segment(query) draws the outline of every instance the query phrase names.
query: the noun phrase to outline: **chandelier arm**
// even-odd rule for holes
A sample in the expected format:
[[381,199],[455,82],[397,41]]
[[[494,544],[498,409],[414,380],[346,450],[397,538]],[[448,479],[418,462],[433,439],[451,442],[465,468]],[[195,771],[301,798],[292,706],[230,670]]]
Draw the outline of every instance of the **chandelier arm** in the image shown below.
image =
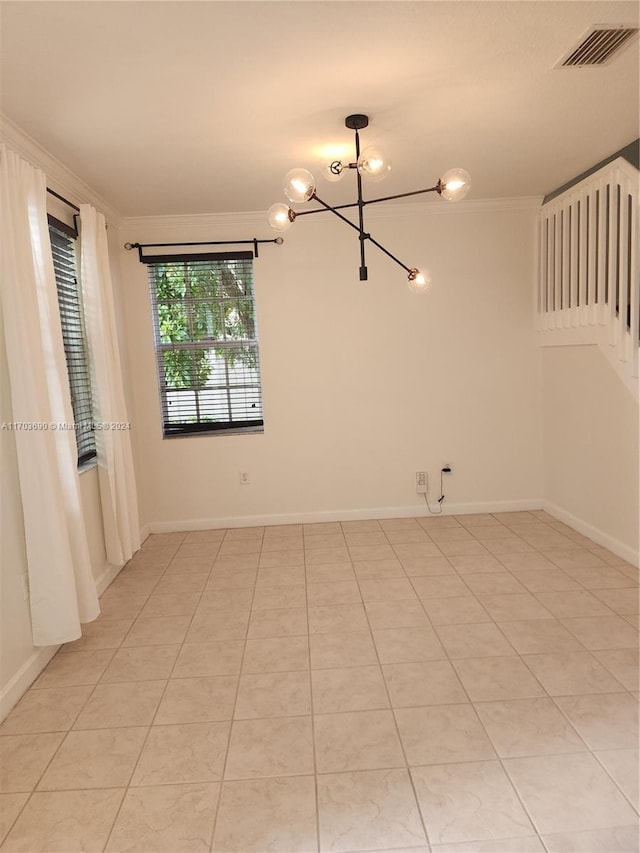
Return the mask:
[[[352,228],[359,232],[360,230],[358,226],[347,218],[338,212],[338,208],[332,207],[321,199],[314,193],[314,194],[311,198],[322,205],[322,209],[304,212],[296,215],[296,216],[303,215],[303,213],[312,213],[323,212],[327,210],[333,213]],[[353,207],[357,205],[347,205]]]
[[[363,206],[376,203],[393,200],[410,196],[432,192],[440,192],[440,183],[433,187],[389,196],[370,199],[363,199]],[[296,217],[324,212],[325,208],[314,209],[296,212]],[[331,210],[340,210],[358,207],[358,202],[333,206]],[[317,196],[313,195],[311,198],[317,200]]]
[[386,249],[378,242],[367,233],[364,238],[367,239],[374,245],[391,259],[402,268],[409,273],[411,272],[411,268],[410,268],[400,261],[399,259]]
[[[334,211],[351,208],[357,207],[357,202],[353,203],[338,205],[331,207],[323,202],[326,206],[324,208],[314,209],[296,212],[296,217],[323,212],[327,209]],[[314,194],[310,200],[314,200],[319,201],[318,197]]]
[[394,195],[366,200],[362,201],[364,205],[393,200],[420,194],[435,192],[440,192],[440,183],[439,183],[433,187]]

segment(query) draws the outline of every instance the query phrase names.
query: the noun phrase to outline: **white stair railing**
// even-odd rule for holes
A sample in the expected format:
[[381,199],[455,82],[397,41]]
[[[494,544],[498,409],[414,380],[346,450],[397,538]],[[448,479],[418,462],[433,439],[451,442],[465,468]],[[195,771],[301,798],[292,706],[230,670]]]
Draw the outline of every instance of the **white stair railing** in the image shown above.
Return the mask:
[[597,327],[597,339],[610,358],[614,356],[627,381],[637,385],[640,335],[640,279],[639,256],[640,226],[640,191],[638,170],[624,159],[618,158],[542,206],[539,220],[539,272],[536,299],[537,329],[544,331],[583,327]]

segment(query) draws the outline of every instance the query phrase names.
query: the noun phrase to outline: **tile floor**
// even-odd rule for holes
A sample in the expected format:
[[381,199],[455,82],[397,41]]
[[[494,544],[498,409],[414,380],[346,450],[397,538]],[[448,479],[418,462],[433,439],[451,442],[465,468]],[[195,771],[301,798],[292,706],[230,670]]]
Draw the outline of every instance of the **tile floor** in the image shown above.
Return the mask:
[[103,596],[100,620],[85,626],[83,639],[63,647],[0,728],[1,851],[79,851],[197,853],[210,851],[405,851],[441,853],[631,853],[638,850],[638,570],[541,511],[492,515],[364,521],[152,535]]

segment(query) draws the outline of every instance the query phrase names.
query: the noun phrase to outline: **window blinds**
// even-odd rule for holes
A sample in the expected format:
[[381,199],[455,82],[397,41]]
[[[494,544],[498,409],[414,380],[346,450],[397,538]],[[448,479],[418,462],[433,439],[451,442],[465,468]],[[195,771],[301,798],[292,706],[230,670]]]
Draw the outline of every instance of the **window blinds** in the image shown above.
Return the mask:
[[70,385],[72,405],[74,417],[79,466],[94,458],[96,454],[92,407],[91,385],[77,275],[76,252],[76,241],[69,228],[60,223],[49,226],[64,346]]
[[190,255],[162,256],[147,259],[154,323],[158,375],[162,409],[163,432],[165,437],[228,431],[259,431],[263,425],[262,401],[253,280],[252,252],[237,252]]

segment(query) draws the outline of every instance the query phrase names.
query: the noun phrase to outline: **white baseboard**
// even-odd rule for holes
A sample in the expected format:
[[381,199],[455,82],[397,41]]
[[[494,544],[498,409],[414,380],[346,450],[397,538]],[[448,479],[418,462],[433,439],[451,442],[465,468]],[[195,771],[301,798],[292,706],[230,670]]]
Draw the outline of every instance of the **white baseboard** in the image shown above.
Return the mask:
[[[158,533],[259,526],[273,526],[291,524],[373,519],[429,517],[429,513],[425,505],[411,506],[379,507],[351,510],[337,510],[246,516],[222,517],[202,519],[191,519],[151,522],[144,527],[145,534]],[[442,515],[452,515],[533,510],[542,508],[542,499],[526,499],[522,500],[451,504],[444,506]]]
[[22,666],[7,683],[0,693],[0,721],[4,719],[40,674],[59,649],[58,645],[36,648],[32,654]]
[[582,534],[586,536],[636,567],[640,567],[640,552],[638,548],[635,549],[618,540],[601,530],[586,522],[564,509],[548,501],[543,501],[542,508],[546,511]]
[[117,576],[124,566],[118,566],[106,563],[102,573],[95,579],[98,596],[100,596]]
[[[379,507],[351,510],[335,510],[261,515],[206,518],[150,522],[141,529],[141,542],[151,533],[158,533],[259,526],[272,526],[293,524],[372,519],[426,517],[430,515],[426,506],[411,506]],[[442,515],[465,515],[470,514],[537,510],[544,509],[552,515],[634,565],[638,566],[640,557],[639,551],[630,547],[558,506],[538,498],[509,501],[496,501],[450,504],[444,507]]]

